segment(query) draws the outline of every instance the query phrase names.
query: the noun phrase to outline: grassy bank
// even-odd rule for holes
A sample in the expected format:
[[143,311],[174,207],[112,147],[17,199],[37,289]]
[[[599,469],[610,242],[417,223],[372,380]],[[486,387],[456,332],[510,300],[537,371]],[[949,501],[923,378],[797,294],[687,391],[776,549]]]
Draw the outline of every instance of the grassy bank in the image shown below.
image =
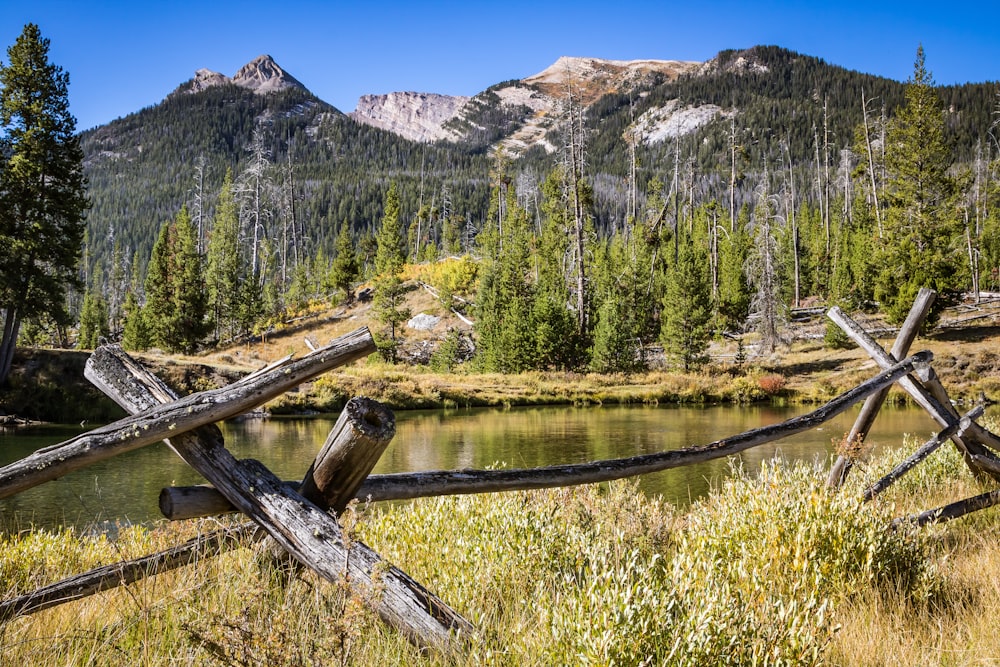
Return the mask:
[[[284,588],[268,571],[258,553],[244,549],[120,590],[12,621],[0,628],[0,653],[7,664],[88,665],[148,664],[292,665],[487,664],[495,665],[644,664],[699,665],[746,664],[978,664],[1000,655],[1000,639],[992,628],[1000,608],[1000,588],[993,575],[1000,561],[1000,534],[993,509],[942,527],[890,532],[884,529],[891,518],[980,491],[956,454],[942,449],[875,504],[861,505],[858,490],[902,457],[900,451],[857,469],[849,489],[832,496],[822,487],[823,472],[814,467],[773,462],[762,470],[741,471],[685,512],[640,494],[632,483],[537,492],[432,499],[392,506],[355,507],[347,517],[348,530],[427,585],[481,630],[465,654],[451,661],[422,655],[377,621],[359,598],[307,575]],[[190,522],[153,529],[128,528],[116,538],[30,532],[4,538],[0,548],[0,592],[6,597],[91,566],[153,551],[209,526]]]
[[[351,396],[366,395],[397,409],[564,404],[666,404],[771,402],[813,404],[827,401],[878,373],[874,364],[859,349],[830,349],[821,344],[822,320],[818,317],[794,327],[795,342],[768,357],[752,357],[737,363],[737,344],[727,339],[712,342],[712,363],[697,372],[687,373],[665,367],[664,359],[653,359],[659,369],[633,374],[601,374],[585,372],[530,372],[513,375],[476,373],[470,364],[459,365],[450,373],[436,373],[425,365],[389,365],[373,358],[327,374],[266,406],[275,413],[337,412]],[[309,352],[306,338],[316,345],[370,323],[363,305],[350,312],[328,312],[269,335],[266,339],[188,357],[152,352],[135,355],[181,395],[221,386],[291,353],[299,357]],[[124,414],[82,377],[88,351],[18,349],[9,388],[0,389],[0,411],[42,421],[103,423],[120,417]],[[987,316],[963,322],[964,312],[949,313],[948,324],[914,343],[913,350],[930,349],[934,354],[934,368],[953,398],[969,402],[983,397],[1000,402],[1000,309],[990,304]],[[435,349],[441,334],[409,332],[408,345],[414,349]],[[858,315],[869,330],[885,331],[883,321]],[[907,402],[907,396],[895,386],[888,397],[891,402]],[[413,313],[435,307],[432,302],[415,302]],[[887,350],[892,344],[891,334],[879,340]]]

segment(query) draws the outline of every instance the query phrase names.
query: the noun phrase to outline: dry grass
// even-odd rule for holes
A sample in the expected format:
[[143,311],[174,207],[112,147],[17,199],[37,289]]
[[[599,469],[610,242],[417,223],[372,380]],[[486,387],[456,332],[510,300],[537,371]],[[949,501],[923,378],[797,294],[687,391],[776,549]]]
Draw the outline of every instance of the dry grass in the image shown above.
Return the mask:
[[[715,665],[767,660],[767,664],[920,665],[994,665],[1000,655],[995,619],[1000,617],[1000,530],[997,510],[989,510],[946,525],[890,535],[884,530],[885,520],[981,491],[952,449],[942,449],[870,507],[857,504],[857,491],[901,458],[902,450],[858,468],[845,492],[832,496],[823,487],[824,471],[808,466],[773,463],[751,475],[737,471],[732,479],[684,513],[639,493],[633,484],[436,499],[372,508],[350,518],[351,530],[470,618],[481,632],[457,665],[631,664]],[[0,650],[4,664],[75,665],[301,665],[452,664],[421,653],[376,620],[357,595],[307,575],[284,587],[255,550],[241,550],[124,588],[0,625]],[[123,531],[117,540],[71,534],[26,533],[6,538],[0,549],[0,588],[6,597],[83,568],[158,549],[212,527],[211,521]]]

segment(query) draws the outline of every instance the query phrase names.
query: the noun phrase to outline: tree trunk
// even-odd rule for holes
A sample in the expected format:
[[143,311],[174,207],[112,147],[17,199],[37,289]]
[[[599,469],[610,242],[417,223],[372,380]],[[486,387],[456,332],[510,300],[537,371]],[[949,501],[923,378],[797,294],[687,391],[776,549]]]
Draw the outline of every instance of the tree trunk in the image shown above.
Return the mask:
[[6,386],[11,369],[20,325],[20,311],[14,306],[10,306],[5,311],[5,321],[2,339],[0,339],[0,386]]
[[883,238],[883,229],[876,177],[868,119],[867,108],[867,102],[865,98],[864,89],[861,92],[862,97],[863,123],[868,163],[868,168],[873,199],[876,220],[879,238]]

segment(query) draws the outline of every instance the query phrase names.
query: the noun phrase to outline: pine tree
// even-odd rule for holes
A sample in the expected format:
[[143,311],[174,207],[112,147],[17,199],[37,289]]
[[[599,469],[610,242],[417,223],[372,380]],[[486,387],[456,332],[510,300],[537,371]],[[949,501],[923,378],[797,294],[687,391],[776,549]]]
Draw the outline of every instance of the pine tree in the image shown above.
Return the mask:
[[209,312],[214,326],[216,339],[234,337],[240,333],[241,282],[247,280],[248,266],[240,250],[239,237],[240,225],[237,207],[234,197],[231,171],[227,171],[220,191],[207,246],[205,281],[208,293]]
[[133,269],[124,299],[123,314],[122,347],[131,351],[148,349],[152,345],[151,334],[145,315],[145,310],[142,306],[140,295],[143,289],[138,269],[140,257],[137,251],[132,261]]
[[126,295],[123,307],[124,326],[122,337],[122,346],[127,350],[145,350],[152,345],[151,337],[144,310],[141,306],[134,290],[130,289]]
[[596,372],[631,372],[644,369],[645,361],[641,353],[651,325],[653,305],[649,303],[650,257],[643,251],[648,247],[640,224],[628,240],[624,234],[616,234],[607,245],[607,249],[596,253],[593,265],[600,298],[594,330],[590,366]]
[[4,315],[4,326],[0,341],[0,384],[4,384],[9,374],[21,321],[46,316],[65,322],[66,287],[77,285],[76,271],[85,226],[84,215],[89,206],[82,166],[83,156],[76,133],[75,120],[68,110],[68,74],[48,61],[50,41],[42,37],[38,26],[28,23],[8,53],[9,64],[0,63],[0,249],[0,307]]
[[960,221],[950,205],[954,190],[954,183],[948,172],[950,165],[950,152],[945,140],[945,122],[942,104],[936,92],[930,72],[926,68],[922,45],[917,52],[913,75],[906,85],[906,102],[889,124],[885,159],[888,176],[888,204],[880,263],[881,267],[876,286],[876,295],[891,321],[898,323],[904,320],[920,287],[932,288],[939,293],[925,326],[933,326],[942,308],[949,304],[964,285],[967,272],[963,257],[963,244]]
[[171,351],[193,352],[208,331],[209,323],[206,318],[207,302],[201,255],[197,253],[196,233],[185,206],[173,221],[164,225],[152,253],[145,283],[146,301],[144,317],[150,329],[152,343]]
[[100,339],[108,336],[110,332],[109,321],[109,309],[108,304],[102,293],[101,285],[103,281],[103,274],[99,263],[93,274],[91,285],[84,296],[80,312],[78,347],[82,349],[95,349],[100,343]]
[[495,188],[489,219],[498,221],[496,226],[491,225],[481,233],[478,240],[483,257],[480,285],[476,300],[477,363],[486,371],[517,373],[534,367],[536,345],[532,327],[532,317],[534,290],[529,278],[530,268],[530,234],[526,212],[517,204],[513,189]]
[[668,356],[678,362],[685,372],[705,364],[708,359],[706,352],[712,334],[711,325],[712,313],[709,281],[707,271],[707,257],[690,241],[680,245],[678,261],[669,272],[666,293],[663,301],[661,341]]
[[343,292],[345,303],[350,304],[354,301],[353,284],[359,277],[360,269],[357,256],[351,236],[349,226],[346,221],[342,224],[336,243],[336,255],[330,270],[330,279],[333,288]]
[[542,188],[543,196],[541,207],[544,219],[534,258],[536,276],[531,322],[535,340],[534,364],[541,368],[568,369],[582,364],[581,353],[582,346],[578,317],[567,307],[571,300],[571,289],[563,269],[563,261],[571,247],[570,239],[573,226],[562,198],[562,193],[565,186],[562,169],[557,168],[548,177]]
[[382,337],[379,343],[380,351],[387,360],[396,361],[399,341],[399,326],[409,318],[410,314],[403,304],[404,293],[402,276],[405,260],[403,245],[404,239],[400,219],[400,206],[398,188],[394,182],[390,187],[385,196],[382,222],[377,237],[377,246],[374,269],[375,273],[373,288],[373,311],[377,320],[389,329],[389,338]]
[[750,299],[750,290],[745,271],[750,242],[746,229],[747,221],[745,208],[739,216],[736,228],[728,236],[724,236],[719,245],[719,294],[717,307],[720,325],[724,330],[743,331],[749,313]]

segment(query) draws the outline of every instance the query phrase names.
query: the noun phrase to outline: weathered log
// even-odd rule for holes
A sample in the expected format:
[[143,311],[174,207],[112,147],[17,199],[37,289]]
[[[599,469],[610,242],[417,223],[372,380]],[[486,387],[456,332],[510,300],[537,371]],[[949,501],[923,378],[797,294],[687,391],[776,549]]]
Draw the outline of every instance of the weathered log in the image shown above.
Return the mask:
[[961,417],[960,422],[954,425],[950,425],[937,434],[916,450],[913,454],[898,465],[885,476],[867,489],[862,497],[866,503],[883,491],[926,458],[937,449],[954,434],[961,436],[969,427],[974,420],[979,418],[984,412],[984,408],[980,405]]
[[26,457],[0,469],[0,498],[5,498],[110,457],[145,446],[174,435],[232,417],[257,407],[290,389],[329,370],[371,354],[376,349],[368,328],[362,328],[335,340],[328,346],[300,359],[218,389],[194,394],[93,430],[61,443],[41,449]]
[[[921,381],[926,390],[953,415],[958,414],[940,380],[933,368],[930,368],[926,378]],[[975,421],[968,428],[968,437],[976,442],[990,447],[996,450],[1000,450],[1000,438]],[[1000,465],[1000,460],[988,456],[984,458],[992,458],[993,464]],[[991,453],[987,451],[987,456]]]
[[[943,403],[934,397],[925,387],[908,377],[903,377],[898,381],[901,387],[943,427],[957,424],[959,420],[958,414],[947,400]],[[828,316],[853,340],[868,353],[880,367],[887,368],[896,362],[863,329],[839,308],[835,306],[828,311]],[[984,473],[984,468],[977,465],[971,457],[975,455],[991,458],[988,450],[978,442],[969,437],[963,437],[953,434],[951,440],[963,454],[963,458],[972,473],[980,478]],[[928,367],[925,378],[929,382],[933,381],[932,369]],[[985,472],[1000,482],[1000,474]]]
[[[396,500],[445,495],[470,494],[548,488],[610,481],[703,462],[735,454],[750,448],[814,428],[844,411],[854,404],[932,360],[931,352],[919,352],[813,411],[778,424],[761,427],[711,443],[664,452],[616,459],[524,469],[432,471],[368,476],[357,493],[361,500]],[[169,495],[174,515],[167,518],[190,518],[234,510],[230,504],[219,501],[217,492],[209,487],[186,487],[179,489],[165,489],[163,493]]]
[[997,505],[1000,501],[1000,489],[951,503],[941,507],[905,517],[898,518],[892,521],[889,528],[897,528],[903,525],[923,526],[932,523],[940,523],[956,519],[971,513]]
[[237,527],[220,530],[194,538],[170,549],[137,559],[100,567],[35,590],[29,593],[0,602],[0,624],[14,617],[32,613],[102,592],[193,563],[200,559],[213,556],[240,545],[245,537],[259,529],[256,524],[249,522]]
[[[893,359],[900,359],[906,356],[936,297],[936,292],[927,288],[921,288],[903,324],[890,352]],[[845,443],[852,448],[863,443],[889,392],[888,387],[866,399],[851,429],[845,438]],[[829,488],[837,488],[843,484],[853,464],[852,457],[842,454],[837,458],[828,475],[827,484]],[[864,453],[859,451],[858,456],[863,457]]]
[[1000,463],[996,459],[991,457],[989,458],[979,455],[973,454],[971,457],[974,463],[983,469],[994,474],[1000,475]]
[[[357,493],[359,487],[375,466],[395,433],[395,418],[392,412],[382,404],[366,397],[356,397],[349,400],[342,411],[319,453],[311,465],[297,491],[319,507],[340,516]],[[272,543],[270,550],[273,556],[285,562],[284,573],[289,574],[295,570],[295,561],[287,562],[289,558],[278,545]]]
[[[366,497],[359,489],[388,444],[395,432],[395,419],[392,413],[380,403],[363,397],[357,397],[349,400],[303,482],[288,481],[284,484],[291,490],[297,491],[321,507],[339,515],[352,499]],[[202,485],[186,487],[169,487],[162,490],[159,497],[159,508],[165,517],[176,520],[223,514],[237,510],[224,496],[211,486]]]
[[349,400],[330,433],[320,452],[307,472],[299,488],[299,493],[325,509],[330,509],[339,515],[356,495],[359,488],[376,464],[395,433],[395,418],[391,411],[381,404],[368,398],[360,397]]
[[[185,461],[208,479],[232,504],[258,524],[290,555],[328,581],[335,583],[345,579],[368,599],[384,622],[400,631],[415,645],[448,652],[456,645],[454,632],[464,637],[473,631],[472,625],[433,594],[402,571],[384,562],[371,548],[359,541],[346,544],[336,519],[298,493],[289,489],[263,465],[251,459],[238,462],[219,440],[199,440],[200,431],[196,434],[183,433],[170,439],[171,446]],[[128,411],[144,410],[159,401],[173,399],[173,391],[145,369],[125,361],[128,357],[120,348],[107,346],[97,350],[88,362],[88,377]]]

